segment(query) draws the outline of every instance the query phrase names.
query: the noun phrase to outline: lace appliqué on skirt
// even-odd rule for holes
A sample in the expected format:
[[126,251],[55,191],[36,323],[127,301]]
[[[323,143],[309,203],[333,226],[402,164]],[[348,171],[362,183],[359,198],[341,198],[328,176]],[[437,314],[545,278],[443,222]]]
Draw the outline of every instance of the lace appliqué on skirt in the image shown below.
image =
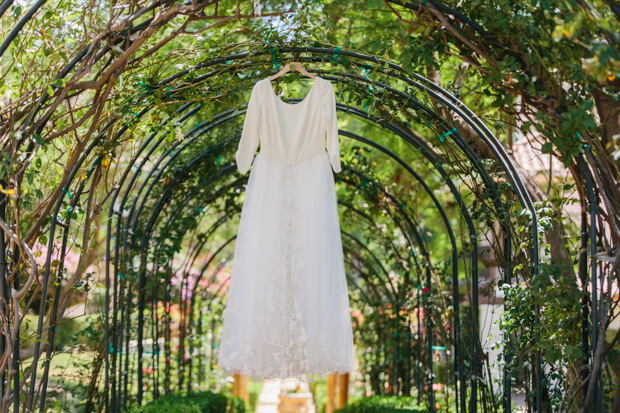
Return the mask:
[[[286,246],[286,252],[281,258],[279,276],[274,277],[276,282],[269,288],[265,301],[267,310],[259,314],[259,322],[252,324],[247,334],[231,337],[231,343],[221,343],[218,364],[220,368],[235,374],[245,374],[258,378],[284,378],[293,377],[303,381],[312,382],[329,374],[350,372],[348,366],[336,364],[324,356],[331,353],[323,331],[316,334],[306,331],[303,321],[304,314],[297,299],[300,287],[299,277],[303,275],[302,271],[304,263],[299,252],[300,242],[296,234],[296,223],[299,219],[300,212],[294,198],[292,175],[288,170],[282,176],[285,191],[288,196],[283,200],[282,211],[284,224],[280,234],[282,245]],[[233,348],[236,341],[241,343],[240,350],[229,355],[224,346],[229,345]]]

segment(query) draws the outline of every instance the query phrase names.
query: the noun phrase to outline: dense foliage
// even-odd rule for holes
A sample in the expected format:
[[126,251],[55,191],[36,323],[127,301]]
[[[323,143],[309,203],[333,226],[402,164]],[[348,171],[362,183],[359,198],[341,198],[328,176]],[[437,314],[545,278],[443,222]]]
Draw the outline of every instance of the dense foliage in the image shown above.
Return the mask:
[[144,405],[139,407],[133,407],[128,411],[132,413],[154,413],[167,412],[190,413],[246,413],[245,401],[237,397],[226,397],[225,395],[208,392],[186,394],[180,393],[170,393]]
[[[336,178],[359,367],[354,380],[361,395],[390,394],[415,398],[426,405],[456,406],[455,377],[464,377],[463,401],[477,382],[476,402],[481,407],[501,406],[506,381],[525,394],[526,403],[550,411],[574,411],[600,402],[608,410],[620,410],[618,306],[620,235],[620,6],[608,0],[454,1],[326,1],[262,2],[262,12],[250,1],[159,2],[94,0],[39,3],[6,0],[0,6],[0,202],[2,319],[7,321],[1,348],[0,372],[11,386],[1,386],[3,412],[13,403],[89,411],[107,406],[110,385],[126,396],[123,403],[158,396],[165,390],[224,390],[228,385],[214,363],[236,228],[246,180],[234,171],[234,153],[242,121],[238,120],[252,85],[294,58],[333,82],[341,108],[340,117],[343,170]],[[403,79],[418,74],[433,81],[467,105],[508,152],[509,169],[477,124],[429,90],[422,78],[417,85]],[[501,308],[501,316],[477,320],[477,294]],[[292,73],[278,79],[278,88],[297,95],[299,75]],[[518,173],[535,208],[522,203],[512,178]],[[53,362],[61,349],[73,357],[65,376]],[[44,395],[42,373],[51,378],[47,404]],[[176,395],[153,402],[178,406]],[[502,353],[495,361],[487,357],[495,345]],[[495,322],[501,336],[487,337]],[[535,375],[540,361],[544,377]],[[370,397],[359,405],[376,405]],[[69,397],[57,388],[71,389]]]
[[410,397],[386,396],[373,396],[355,401],[342,408],[336,409],[335,413],[380,413],[413,412],[428,412],[426,408],[420,406],[416,406],[416,402]]

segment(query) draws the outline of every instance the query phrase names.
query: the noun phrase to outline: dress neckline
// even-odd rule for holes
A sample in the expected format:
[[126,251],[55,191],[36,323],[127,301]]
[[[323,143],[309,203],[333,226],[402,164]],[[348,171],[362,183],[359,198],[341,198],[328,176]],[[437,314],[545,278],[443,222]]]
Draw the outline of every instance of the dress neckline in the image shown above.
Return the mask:
[[296,103],[289,103],[282,100],[275,92],[272,85],[271,81],[268,76],[265,79],[269,86],[271,93],[275,98],[278,101],[285,105],[293,107],[294,106],[298,106],[308,100],[312,93],[315,88],[316,85],[321,77],[317,75],[315,75],[314,83],[307,94],[305,98],[303,98],[300,102]]

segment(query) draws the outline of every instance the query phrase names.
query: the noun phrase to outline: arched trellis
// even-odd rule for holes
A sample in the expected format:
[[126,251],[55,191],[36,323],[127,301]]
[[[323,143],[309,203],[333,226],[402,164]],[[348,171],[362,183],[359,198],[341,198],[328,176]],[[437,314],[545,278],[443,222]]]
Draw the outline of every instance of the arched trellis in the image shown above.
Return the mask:
[[[452,188],[456,198],[460,198],[460,197],[457,190],[454,188]],[[469,220],[470,224],[470,228],[472,226],[471,219]],[[475,261],[472,260],[472,265],[475,265]],[[436,205],[439,205],[439,203],[440,202],[436,201]],[[458,335],[458,329],[454,329],[457,333]],[[456,247],[455,248],[454,246],[453,251],[456,251]],[[475,254],[471,255],[474,257],[477,255]],[[446,175],[444,171],[444,176]],[[349,111],[347,107],[347,111]],[[175,153],[179,153],[178,151]],[[419,143],[418,146],[420,146]],[[429,192],[431,191],[429,190],[428,190]],[[456,283],[455,284],[456,286]]]
[[475,347],[475,346],[474,345],[474,347]]
[[[340,50],[336,51],[330,49],[316,48],[305,48],[301,51],[311,54],[333,54],[338,53],[362,61],[377,63],[378,67],[373,71],[400,81],[404,81],[447,105],[473,128],[485,142],[492,151],[506,172],[517,196],[522,204],[529,209],[532,216],[532,234],[538,234],[535,208],[515,170],[500,143],[477,117],[454,97],[431,82],[418,75],[414,75],[413,79],[409,79],[399,67],[376,58]],[[587,169],[584,165],[584,175],[588,181],[586,187],[588,191],[587,202],[590,208],[590,224],[585,226],[589,229],[590,240],[584,238],[584,242],[589,245],[593,252],[590,259],[590,266],[594,291],[596,291],[596,274],[597,264],[595,255],[596,249],[596,201],[594,197],[594,188]],[[50,261],[54,235],[57,225],[64,229],[62,252],[61,257],[64,257],[66,246],[66,240],[69,228],[69,222],[60,222],[53,218],[50,230],[50,243],[48,247],[48,255],[43,279],[46,292],[50,277]],[[244,53],[210,61],[196,66],[196,70],[229,61],[247,58],[249,54]],[[534,236],[532,240],[531,259],[533,273],[537,272],[538,256],[538,237]],[[38,355],[39,343],[37,343],[37,351],[35,351],[35,361],[31,379],[30,400],[31,407],[34,399],[34,385],[36,374],[36,359]],[[78,185],[78,190],[70,197],[73,207],[77,204],[88,179]],[[59,289],[56,289],[50,325],[53,326],[56,319]],[[540,410],[541,396],[540,384],[542,379],[541,374],[536,374],[537,388],[537,400],[538,410]],[[476,380],[471,383],[473,388],[470,409],[476,410]],[[94,142],[82,156],[79,163],[80,167],[85,161],[93,148]],[[333,78],[359,78],[359,76],[352,76],[342,73],[335,73]],[[592,315],[596,317],[596,293],[592,300]],[[96,164],[102,159],[98,158],[89,170],[88,177],[96,170]],[[43,329],[43,318],[42,316],[36,333],[41,336]],[[53,344],[54,336],[54,328],[49,327],[49,341]],[[110,208],[111,215],[116,214],[119,218],[122,213],[114,209],[111,203]],[[57,218],[61,205],[61,200],[56,206],[53,216]],[[41,315],[45,313],[46,300],[42,300],[41,307]],[[65,194],[69,193],[71,181],[63,188]],[[108,251],[105,257],[110,257],[110,236],[107,241]],[[312,58],[303,60],[309,62],[319,62],[321,58]],[[71,173],[71,180],[76,177],[78,166]],[[298,50],[285,48],[280,51],[286,53]],[[45,386],[43,388],[41,406],[44,405]],[[118,259],[119,247],[117,244],[114,259]],[[458,140],[458,131],[451,134],[452,138]],[[541,372],[540,356],[536,371]],[[362,83],[364,79],[354,79],[354,83]],[[47,363],[43,377],[47,375],[49,364]],[[384,65],[390,67],[391,71],[383,70]],[[109,276],[109,262],[107,262],[106,271]],[[442,134],[451,131],[447,126]],[[102,130],[102,134],[110,126],[106,125]],[[118,218],[118,225],[122,226],[122,219]],[[119,274],[115,261],[115,275]],[[265,52],[253,54],[253,56],[269,53]],[[149,110],[143,110],[140,115],[146,114]],[[478,289],[474,288],[473,295],[477,293]],[[108,314],[106,314],[106,323],[109,319]],[[117,287],[115,281],[114,286],[115,292]],[[475,352],[478,346],[473,345]],[[183,72],[179,72],[178,76],[182,76]],[[195,110],[199,110],[199,106],[195,106]],[[445,127],[447,122],[441,122]],[[167,81],[175,80],[170,77]],[[111,231],[111,222],[109,222],[109,227]],[[62,272],[62,265],[58,274]],[[118,299],[115,294],[113,300]],[[594,318],[594,325],[596,325],[596,318]],[[593,344],[597,339],[593,337]],[[68,73],[69,67],[64,73]],[[46,385],[45,379],[42,385]],[[19,388],[19,382],[15,385]],[[117,242],[119,236],[117,231]],[[125,242],[123,248],[127,247]],[[506,268],[510,268],[509,263]]]

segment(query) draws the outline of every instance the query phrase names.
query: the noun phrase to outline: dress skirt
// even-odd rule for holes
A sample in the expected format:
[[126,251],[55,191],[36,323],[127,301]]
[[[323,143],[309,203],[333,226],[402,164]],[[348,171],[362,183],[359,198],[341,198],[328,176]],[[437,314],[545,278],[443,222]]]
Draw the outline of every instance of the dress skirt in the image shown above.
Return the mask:
[[293,377],[310,382],[334,373],[344,374],[352,371],[354,363],[354,350],[347,284],[344,266],[335,184],[327,151],[292,165],[287,165],[269,158],[259,152],[254,158],[245,193],[235,247],[217,365],[226,374],[245,374],[255,380]]

